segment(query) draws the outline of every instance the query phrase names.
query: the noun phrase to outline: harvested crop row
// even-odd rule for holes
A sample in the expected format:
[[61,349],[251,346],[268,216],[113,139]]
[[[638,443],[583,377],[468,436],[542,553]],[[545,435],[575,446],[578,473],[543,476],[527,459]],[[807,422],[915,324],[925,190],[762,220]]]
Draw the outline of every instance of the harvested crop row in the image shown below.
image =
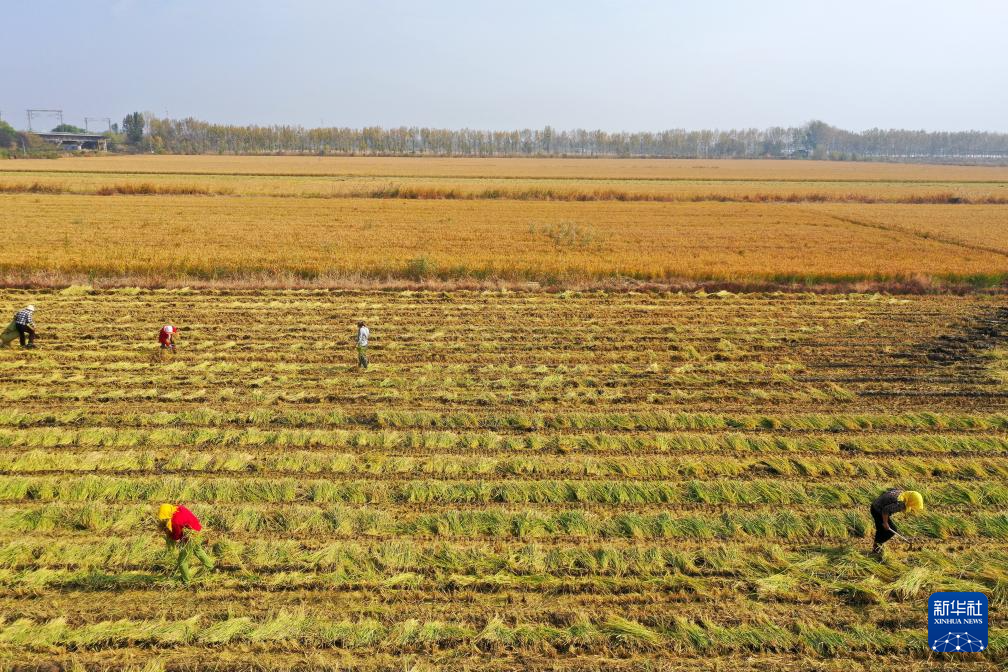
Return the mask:
[[[1001,435],[976,432],[964,434],[899,434],[846,432],[779,434],[775,432],[756,433],[699,431],[686,433],[675,432],[595,433],[576,432],[555,434],[543,429],[511,435],[486,432],[309,429],[203,428],[118,429],[114,427],[95,427],[86,429],[40,428],[0,430],[0,448],[27,449],[67,447],[80,449],[171,448],[178,454],[187,449],[201,449],[201,455],[190,464],[198,465],[216,457],[206,449],[251,449],[328,451],[338,449],[358,455],[379,451],[386,457],[398,451],[417,456],[448,452],[459,465],[459,455],[579,455],[721,455],[732,456],[757,455],[766,458],[768,470],[784,473],[818,473],[815,468],[799,463],[788,464],[780,459],[799,459],[807,455],[848,457],[900,455],[999,456],[1008,452],[1008,441]],[[18,460],[26,460],[32,453],[25,453]],[[372,461],[385,459],[374,455]]]
[[[8,306],[39,303],[39,349],[0,351],[0,499],[0,658],[20,661],[72,655],[95,667],[167,653],[173,661],[253,650],[266,665],[313,648],[316,655],[357,656],[363,670],[393,666],[377,661],[404,653],[517,668],[532,658],[562,667],[637,660],[681,661],[684,653],[792,657],[803,671],[820,659],[873,649],[902,662],[923,655],[921,602],[934,590],[983,590],[1000,609],[1008,598],[1008,445],[1003,383],[972,336],[999,307],[996,298],[780,295],[558,294],[412,292],[71,290],[62,292],[1,291]],[[216,569],[199,577],[183,601],[152,516],[161,501],[181,501],[199,515]],[[893,485],[923,491],[928,510],[897,522],[922,543],[913,551],[893,544],[885,558],[871,557],[869,501]],[[360,315],[373,323],[370,370],[352,371],[348,326]],[[177,360],[150,359],[156,327],[168,321],[184,324]],[[345,622],[353,633],[376,622],[377,639],[357,645],[319,631]],[[956,360],[935,361],[935,344],[961,343]],[[572,644],[571,627],[601,633]],[[483,636],[491,623],[504,644]]]
[[[351,476],[359,478],[450,477],[455,478],[548,477],[661,479],[725,476],[740,478],[763,478],[769,475],[788,477],[800,475],[805,483],[842,476],[849,478],[953,478],[971,480],[1008,477],[1008,458],[987,458],[963,457],[963,453],[977,453],[980,441],[963,440],[954,458],[906,458],[908,451],[900,450],[895,457],[853,458],[814,458],[789,452],[786,456],[741,459],[731,456],[706,457],[692,454],[688,457],[667,457],[654,449],[642,448],[629,457],[584,456],[552,448],[550,452],[565,452],[563,457],[537,456],[472,456],[481,450],[466,450],[464,443],[457,453],[444,453],[421,456],[423,442],[414,443],[406,455],[359,452],[335,453],[326,448],[308,451],[292,450],[288,441],[276,452],[212,451],[191,451],[175,446],[159,450],[117,450],[0,452],[0,474],[89,473],[110,474],[156,472],[164,474],[268,474],[273,477],[308,475],[322,475],[332,478]],[[927,447],[931,442],[920,440],[912,443]]]
[[[951,586],[961,581],[983,585],[995,603],[1003,604],[1008,596],[1001,583],[1008,570],[1008,556],[987,546],[964,552],[956,563],[948,560],[948,547],[911,554],[906,564],[874,562],[853,551],[827,547],[795,551],[772,543],[744,548],[739,544],[706,543],[693,549],[636,544],[632,546],[580,544],[576,546],[528,544],[511,545],[405,542],[332,542],[320,544],[315,541],[250,539],[217,541],[212,549],[228,572],[214,578],[215,583],[261,584],[274,590],[298,588],[282,582],[296,580],[301,585],[332,586],[340,581],[369,582],[374,586],[391,585],[402,588],[421,578],[446,578],[463,586],[490,574],[505,588],[507,578],[585,578],[584,589],[597,591],[619,587],[608,582],[591,583],[591,578],[618,577],[626,580],[620,587],[632,586],[631,579],[673,578],[679,581],[679,589],[710,599],[713,594],[731,590],[730,584],[716,587],[708,581],[685,581],[683,577],[748,581],[763,598],[794,599],[800,590],[841,590],[845,581],[867,588],[874,584],[878,600],[906,600],[940,584]],[[13,587],[87,582],[87,570],[103,569],[102,581],[112,580],[109,571],[143,570],[165,562],[163,551],[152,548],[144,536],[98,541],[74,538],[30,539],[11,542],[0,557],[0,566],[7,570],[0,580]],[[137,588],[141,582],[167,584],[171,578],[151,575],[121,579]],[[916,575],[919,587],[910,594],[908,576]]]
[[[165,501],[276,503],[308,502],[330,504],[344,503],[403,504],[566,504],[623,506],[746,505],[816,505],[824,510],[861,504],[867,506],[887,483],[864,479],[855,484],[797,483],[792,478],[737,480],[654,480],[606,479],[562,480],[513,478],[508,480],[360,479],[325,479],[262,477],[230,477],[191,479],[174,475],[142,476],[4,476],[0,476],[0,501],[34,500],[39,501],[98,502]],[[907,480],[907,486],[920,490],[937,506],[979,505],[996,509],[1008,507],[1008,486],[1001,481],[936,482]]]
[[[668,506],[637,510],[540,507],[531,508],[509,505],[436,506],[426,502],[406,505],[311,505],[288,503],[281,507],[270,504],[216,504],[204,518],[210,527],[223,533],[237,532],[320,535],[341,539],[360,537],[386,538],[405,537],[434,538],[535,539],[539,538],[671,540],[676,539],[751,539],[755,538],[861,540],[873,524],[865,508],[820,510],[816,507],[781,510],[777,505],[726,510],[719,506],[676,508]],[[0,505],[0,531],[17,532],[89,530],[95,532],[137,532],[150,529],[150,505],[60,502],[36,504]],[[1008,539],[1008,515],[1000,507],[990,512],[929,513],[907,523],[907,531],[932,539],[967,538]]]
[[[171,428],[188,427],[214,429],[223,427],[270,428],[336,429],[346,427],[350,432],[373,428],[385,430],[419,429],[430,431],[476,431],[505,432],[510,430],[562,432],[575,431],[640,431],[848,433],[900,432],[930,434],[995,432],[1008,429],[1008,413],[938,413],[927,411],[903,413],[837,414],[747,414],[697,413],[658,411],[616,413],[604,412],[551,414],[531,413],[443,413],[377,410],[365,414],[355,410],[299,411],[262,408],[228,411],[206,408],[183,411],[147,410],[120,412],[107,408],[94,409],[77,407],[56,412],[41,412],[13,407],[0,410],[0,427],[107,427],[117,431],[121,428]],[[382,436],[404,436],[388,432]]]
[[[42,651],[54,646],[81,648],[132,646],[220,645],[239,643],[308,647],[387,648],[400,652],[453,648],[473,648],[494,651],[541,651],[545,645],[559,651],[575,647],[592,652],[637,652],[659,650],[700,653],[795,652],[834,656],[857,650],[883,654],[905,654],[926,650],[926,636],[912,630],[890,632],[865,627],[850,631],[835,630],[825,625],[811,624],[788,630],[767,625],[727,628],[673,619],[668,628],[656,629],[614,615],[601,622],[582,621],[563,628],[544,623],[521,623],[510,626],[497,617],[479,624],[411,620],[387,626],[375,620],[341,621],[285,613],[263,622],[241,617],[207,623],[196,617],[182,621],[134,621],[103,622],[74,627],[59,619],[40,624],[24,619],[7,624],[0,631],[0,642]],[[989,654],[1000,660],[1008,646],[1008,634],[996,629],[992,634]]]

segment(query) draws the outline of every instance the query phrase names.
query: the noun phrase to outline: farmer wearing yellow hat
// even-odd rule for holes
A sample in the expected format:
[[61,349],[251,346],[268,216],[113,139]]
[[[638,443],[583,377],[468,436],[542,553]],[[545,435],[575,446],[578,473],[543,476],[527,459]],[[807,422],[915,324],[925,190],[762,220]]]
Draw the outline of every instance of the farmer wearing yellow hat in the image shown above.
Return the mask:
[[923,497],[920,492],[909,490],[905,491],[897,488],[892,488],[882,493],[871,505],[871,514],[874,521],[875,531],[873,553],[881,553],[883,544],[899,533],[891,518],[894,514],[905,511],[917,513],[924,511]]
[[199,533],[202,529],[200,521],[190,510],[183,506],[165,503],[159,506],[158,518],[162,525],[169,548],[178,548],[177,568],[184,582],[188,584],[191,580],[193,575],[189,565],[192,555],[196,557],[207,570],[213,569],[214,563],[202,547]]

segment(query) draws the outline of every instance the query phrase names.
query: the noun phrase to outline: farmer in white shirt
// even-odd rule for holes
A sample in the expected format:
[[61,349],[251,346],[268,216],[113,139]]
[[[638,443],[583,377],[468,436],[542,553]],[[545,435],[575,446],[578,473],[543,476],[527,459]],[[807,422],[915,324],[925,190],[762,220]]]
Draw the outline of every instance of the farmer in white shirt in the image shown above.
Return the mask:
[[358,363],[360,369],[368,369],[367,349],[369,336],[369,330],[364,321],[358,322],[358,328],[355,340],[358,354]]

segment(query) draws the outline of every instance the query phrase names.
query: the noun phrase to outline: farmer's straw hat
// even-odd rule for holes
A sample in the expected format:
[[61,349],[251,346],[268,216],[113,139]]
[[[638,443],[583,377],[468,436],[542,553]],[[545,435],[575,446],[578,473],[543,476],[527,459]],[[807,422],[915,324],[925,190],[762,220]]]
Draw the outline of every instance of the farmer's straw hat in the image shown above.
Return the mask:
[[922,512],[924,508],[923,498],[920,492],[914,491],[905,491],[899,496],[899,500],[906,504],[907,511]]
[[177,508],[177,507],[171,504],[165,503],[160,505],[158,512],[158,519],[164,522],[169,532],[172,532],[171,520]]

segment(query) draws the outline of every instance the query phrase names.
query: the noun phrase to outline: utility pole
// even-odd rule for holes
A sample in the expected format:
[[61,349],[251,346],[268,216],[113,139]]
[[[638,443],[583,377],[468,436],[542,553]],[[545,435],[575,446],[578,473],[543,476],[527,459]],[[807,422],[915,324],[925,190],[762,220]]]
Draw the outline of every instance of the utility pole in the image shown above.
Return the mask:
[[49,109],[27,109],[28,131],[33,131],[32,122],[33,117],[41,115],[54,115],[58,117],[59,121],[59,125],[63,125],[63,113],[62,109],[57,110]]

